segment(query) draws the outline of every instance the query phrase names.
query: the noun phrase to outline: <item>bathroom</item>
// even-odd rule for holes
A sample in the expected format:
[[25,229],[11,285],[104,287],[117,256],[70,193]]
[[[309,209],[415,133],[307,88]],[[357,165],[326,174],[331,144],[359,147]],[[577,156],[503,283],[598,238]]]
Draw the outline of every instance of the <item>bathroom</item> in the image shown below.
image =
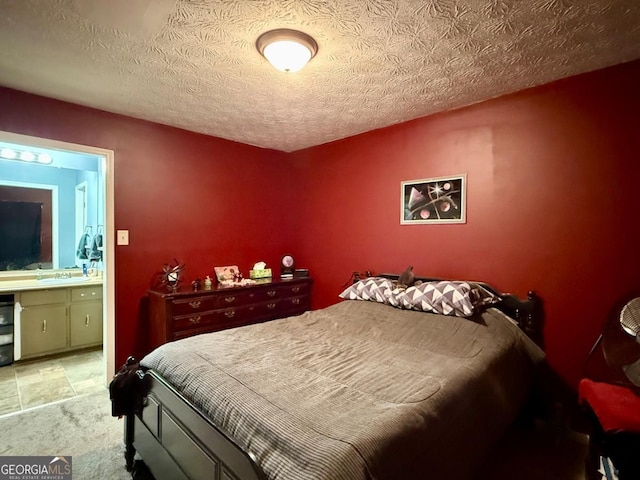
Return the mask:
[[0,328],[0,365],[7,365],[17,361],[57,356],[88,348],[100,348],[103,336],[103,254],[106,238],[104,234],[105,212],[104,157],[68,150],[48,149],[27,145],[0,142],[0,294],[5,304],[13,304],[11,316],[6,315]]

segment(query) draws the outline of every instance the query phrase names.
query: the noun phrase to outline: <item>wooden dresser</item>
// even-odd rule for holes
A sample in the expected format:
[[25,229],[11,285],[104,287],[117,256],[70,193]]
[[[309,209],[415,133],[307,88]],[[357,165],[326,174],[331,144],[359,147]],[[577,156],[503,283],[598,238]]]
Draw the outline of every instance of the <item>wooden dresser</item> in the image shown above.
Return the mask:
[[154,348],[166,342],[204,333],[301,314],[311,308],[311,292],[312,278],[307,277],[282,280],[273,278],[267,281],[241,287],[225,287],[217,286],[210,290],[193,291],[186,288],[173,292],[165,290],[149,290],[150,348]]

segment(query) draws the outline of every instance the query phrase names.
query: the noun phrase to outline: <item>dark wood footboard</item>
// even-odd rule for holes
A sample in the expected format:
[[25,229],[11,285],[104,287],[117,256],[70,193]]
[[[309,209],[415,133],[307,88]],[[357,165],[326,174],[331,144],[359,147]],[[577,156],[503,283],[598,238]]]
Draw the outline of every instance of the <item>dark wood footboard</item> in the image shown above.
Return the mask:
[[125,457],[129,471],[133,468],[134,453],[138,453],[156,479],[225,480],[264,480],[264,476],[248,453],[246,453],[195,408],[191,403],[153,371],[147,371],[146,375],[151,378],[151,388],[144,406],[139,414],[127,416],[125,426]]

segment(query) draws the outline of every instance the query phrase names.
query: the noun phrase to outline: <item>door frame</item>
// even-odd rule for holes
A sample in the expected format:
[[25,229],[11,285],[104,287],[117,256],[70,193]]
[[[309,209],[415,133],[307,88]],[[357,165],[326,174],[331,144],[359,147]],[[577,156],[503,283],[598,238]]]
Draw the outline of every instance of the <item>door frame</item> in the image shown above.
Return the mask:
[[0,130],[0,141],[10,143],[56,150],[64,150],[103,157],[103,174],[105,193],[105,240],[104,261],[105,269],[103,279],[103,314],[105,319],[103,333],[103,358],[105,359],[106,381],[108,383],[116,370],[115,361],[115,252],[114,245],[115,241],[114,198],[114,177],[115,154],[112,150],[91,146],[8,132]]

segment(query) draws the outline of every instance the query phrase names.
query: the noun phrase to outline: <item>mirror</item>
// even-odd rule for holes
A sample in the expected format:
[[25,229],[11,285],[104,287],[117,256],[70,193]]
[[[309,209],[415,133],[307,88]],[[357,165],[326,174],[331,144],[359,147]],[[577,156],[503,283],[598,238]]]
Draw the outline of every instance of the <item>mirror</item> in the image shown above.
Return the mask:
[[[101,256],[87,256],[79,248],[80,240],[84,238],[86,247],[90,249],[96,234],[101,234],[104,223],[104,190],[103,157],[68,151],[45,149],[0,142],[0,276],[3,272],[24,270],[79,268],[93,258],[96,264]],[[52,163],[39,163],[40,154],[45,154],[42,158]],[[102,265],[91,265],[101,269]]]

